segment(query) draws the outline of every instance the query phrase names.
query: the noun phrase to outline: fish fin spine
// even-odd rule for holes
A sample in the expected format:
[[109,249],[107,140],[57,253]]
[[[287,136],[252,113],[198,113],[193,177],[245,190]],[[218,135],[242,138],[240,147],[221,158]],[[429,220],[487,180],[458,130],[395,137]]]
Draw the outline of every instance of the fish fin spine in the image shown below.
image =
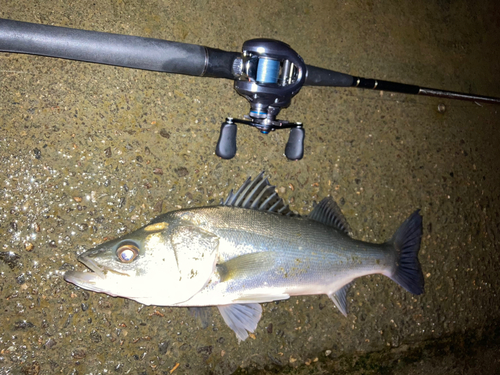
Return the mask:
[[300,216],[291,211],[290,209],[275,191],[275,187],[269,183],[268,178],[264,177],[264,172],[261,172],[254,180],[249,176],[239,189],[234,193],[232,189],[231,191],[225,200],[221,200],[221,205],[224,206],[237,207],[276,213],[287,216]]
[[396,252],[396,265],[393,274],[389,276],[390,278],[408,291],[416,295],[421,295],[424,291],[424,279],[420,263],[418,259],[418,253],[420,248],[422,233],[422,218],[418,209],[401,225],[387,245],[393,248],[390,250]]

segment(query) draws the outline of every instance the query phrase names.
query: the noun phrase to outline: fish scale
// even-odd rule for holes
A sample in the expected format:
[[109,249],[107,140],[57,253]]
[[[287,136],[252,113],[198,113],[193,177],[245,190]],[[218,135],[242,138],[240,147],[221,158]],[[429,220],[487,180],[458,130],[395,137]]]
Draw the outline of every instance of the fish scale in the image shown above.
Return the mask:
[[86,289],[135,300],[143,304],[166,306],[184,306],[195,310],[197,316],[206,317],[200,310],[217,306],[225,322],[235,333],[239,340],[245,340],[250,332],[254,332],[261,317],[262,309],[259,303],[285,299],[297,295],[327,294],[342,314],[347,315],[347,293],[354,279],[371,274],[384,274],[413,294],[421,294],[424,290],[424,281],[418,257],[422,232],[422,218],[416,210],[386,243],[376,244],[360,241],[350,237],[350,227],[337,204],[329,197],[322,200],[307,217],[302,217],[289,210],[262,173],[254,179],[248,178],[236,192],[231,191],[226,199],[219,206],[184,209],[160,215],[149,224],[135,231],[85,252],[77,258],[93,272],[67,271],[64,277],[67,281]]
[[[262,295],[261,286],[266,282],[266,288],[279,288],[283,290],[283,299],[292,295],[311,294],[329,294],[357,277],[374,273],[391,274],[394,261],[393,253],[388,245],[372,244],[352,239],[335,229],[318,222],[303,218],[292,218],[256,211],[252,213],[240,208],[221,207],[194,209],[192,214],[212,218],[205,221],[205,229],[219,237],[220,265],[224,275],[215,275],[204,290],[187,302],[193,306],[213,304],[214,299],[221,304],[236,302],[243,298],[247,301],[256,302],[268,302],[274,299]],[[225,223],[231,217],[237,229],[220,228],[218,222]],[[252,294],[259,294],[259,300],[252,300],[248,297]],[[280,228],[273,232],[268,228]],[[271,297],[276,299],[276,294]]]

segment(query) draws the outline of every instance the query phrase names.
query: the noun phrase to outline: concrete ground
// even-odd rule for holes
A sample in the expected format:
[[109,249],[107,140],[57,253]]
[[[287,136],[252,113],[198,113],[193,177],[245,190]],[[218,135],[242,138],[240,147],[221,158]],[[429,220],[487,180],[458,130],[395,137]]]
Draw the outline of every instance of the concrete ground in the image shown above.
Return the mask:
[[[122,374],[341,373],[389,373],[490,374],[500,371],[499,355],[500,165],[500,119],[497,106],[359,90],[305,87],[279,117],[304,123],[306,138],[305,159],[290,163],[283,155],[288,133],[282,130],[266,136],[248,127],[239,127],[237,157],[225,161],[213,154],[222,120],[229,116],[242,118],[250,108],[226,80],[180,76],[34,56],[0,53],[0,369],[4,374]],[[253,337],[239,344],[214,308],[210,326],[204,330],[186,309],[144,306],[128,300],[85,291],[66,283],[61,276],[68,269],[84,270],[75,257],[85,249],[146,224],[160,213],[179,208],[214,204],[247,177],[265,170],[294,210],[307,215],[315,201],[329,194],[338,202],[358,239],[383,243],[412,211],[420,207],[425,225],[420,255],[427,291],[417,298],[382,276],[360,278],[348,296],[350,312],[345,319],[326,296],[302,297],[263,305],[263,316]],[[297,1],[279,2],[165,1],[10,1],[0,0],[0,18],[179,41],[238,51],[245,40],[262,36],[288,42],[309,64],[355,75],[500,97],[500,7],[497,1]],[[444,103],[444,114],[436,109]]]

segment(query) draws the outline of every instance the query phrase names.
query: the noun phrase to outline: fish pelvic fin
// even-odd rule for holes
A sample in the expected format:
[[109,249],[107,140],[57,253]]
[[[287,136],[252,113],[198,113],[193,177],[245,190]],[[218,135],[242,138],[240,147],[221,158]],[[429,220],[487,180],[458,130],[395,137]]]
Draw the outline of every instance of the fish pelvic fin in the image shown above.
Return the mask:
[[210,322],[211,315],[210,310],[211,310],[211,306],[205,306],[201,307],[188,307],[188,310],[194,318],[195,318],[200,322],[203,329],[207,328],[209,326]]
[[418,254],[420,247],[422,232],[422,218],[418,209],[401,225],[387,245],[392,247],[396,254],[396,267],[394,272],[390,278],[408,291],[416,295],[421,295],[424,291],[424,279],[421,267],[418,258]]
[[261,317],[262,313],[262,308],[260,304],[254,303],[250,303],[248,304],[239,304],[221,305],[217,306],[225,322],[235,333],[239,343],[249,337],[248,332],[254,332]]

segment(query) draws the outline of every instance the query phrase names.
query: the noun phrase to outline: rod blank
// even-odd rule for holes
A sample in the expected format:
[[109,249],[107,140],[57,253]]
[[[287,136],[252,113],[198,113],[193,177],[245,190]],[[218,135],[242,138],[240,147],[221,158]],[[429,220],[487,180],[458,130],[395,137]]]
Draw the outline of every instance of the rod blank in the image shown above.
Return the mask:
[[500,104],[500,99],[492,97],[475,95],[442,90],[420,87],[415,85],[411,85],[388,81],[372,79],[368,79],[359,77],[353,77],[353,82],[351,86],[361,88],[408,94],[414,95],[431,96],[451,99],[462,100],[495,104]]
[[[235,52],[229,52],[197,45],[155,39],[75,29],[0,19],[0,51],[39,55],[125,67],[196,76],[206,76],[220,78],[237,79],[233,72],[233,63],[242,54]],[[388,81],[363,78],[308,65],[306,75],[305,86],[354,87],[415,95],[420,95],[488,103],[500,104],[499,98],[447,91]]]

